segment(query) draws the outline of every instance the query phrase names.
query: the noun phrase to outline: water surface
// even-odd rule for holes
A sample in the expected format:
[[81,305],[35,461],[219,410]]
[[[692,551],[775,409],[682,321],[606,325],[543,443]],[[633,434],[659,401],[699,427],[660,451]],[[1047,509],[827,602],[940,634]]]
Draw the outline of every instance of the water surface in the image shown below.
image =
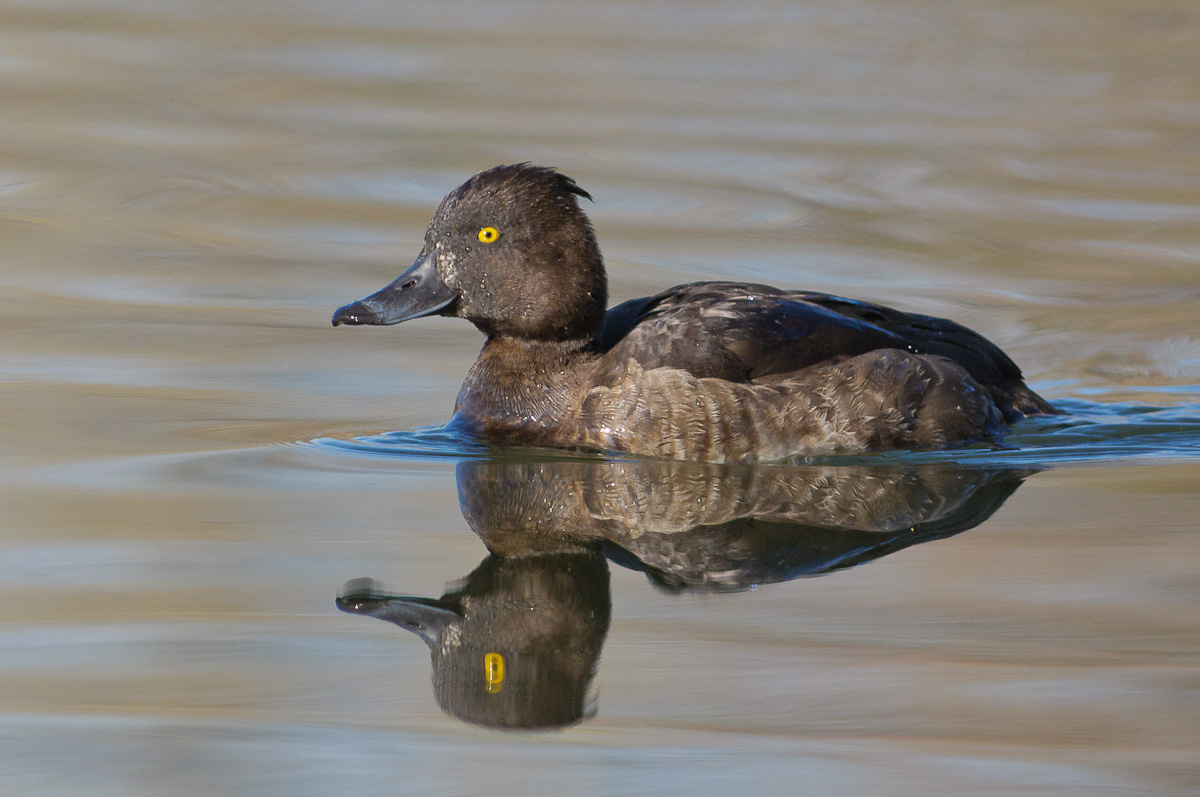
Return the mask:
[[[0,2],[0,394],[6,417],[0,432],[0,791],[25,794],[411,794],[648,793],[1194,794],[1200,785],[1200,547],[1200,334],[1200,17],[1189,2],[992,4],[906,3],[409,3],[272,0],[252,4]],[[477,169],[522,159],[560,167],[597,197],[589,209],[610,267],[614,303],[687,280],[726,277],[822,290],[953,317],[998,341],[1066,415],[1022,424],[1003,441],[958,452],[801,462],[736,476],[657,474],[646,483],[638,463],[490,449],[437,430],[481,341],[469,324],[433,318],[390,329],[329,329],[330,311],[385,284],[413,259],[436,200]],[[394,625],[340,613],[334,601],[348,581],[369,576],[382,593],[438,598],[459,589],[506,544],[478,521],[506,508],[504,528],[556,530],[570,542],[567,597],[607,596],[575,630],[606,626],[589,640],[580,716],[562,730],[502,732],[442,711],[429,647]],[[462,479],[492,467],[547,487],[530,506],[514,486],[476,506]],[[601,519],[604,533],[579,546],[562,529],[569,518]],[[560,567],[504,583],[559,584]],[[535,506],[573,506],[539,527]]]

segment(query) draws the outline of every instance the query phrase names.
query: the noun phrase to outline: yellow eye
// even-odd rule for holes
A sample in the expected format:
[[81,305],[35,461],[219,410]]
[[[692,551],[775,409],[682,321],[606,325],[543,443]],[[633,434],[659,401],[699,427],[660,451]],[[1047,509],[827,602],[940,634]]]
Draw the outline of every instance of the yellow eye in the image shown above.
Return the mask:
[[499,236],[499,231],[494,227],[488,226],[480,229],[477,235],[478,241],[485,243],[490,243],[496,241]]
[[485,680],[486,684],[485,688],[487,692],[493,694],[497,693],[501,690],[505,674],[505,663],[501,654],[492,652],[485,655],[484,660]]

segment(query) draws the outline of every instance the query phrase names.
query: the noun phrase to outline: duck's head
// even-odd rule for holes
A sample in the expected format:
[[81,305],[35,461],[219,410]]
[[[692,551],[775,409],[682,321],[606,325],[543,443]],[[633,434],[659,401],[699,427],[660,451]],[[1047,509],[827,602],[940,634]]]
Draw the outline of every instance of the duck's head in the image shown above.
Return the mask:
[[592,198],[571,179],[550,168],[521,164],[495,167],[475,175],[442,199],[426,232],[422,249],[414,264],[384,289],[335,311],[333,325],[389,325],[432,314],[465,317],[487,335],[539,340],[580,340],[594,338],[603,322],[607,299],[605,269],[591,226],[578,204],[578,197]]

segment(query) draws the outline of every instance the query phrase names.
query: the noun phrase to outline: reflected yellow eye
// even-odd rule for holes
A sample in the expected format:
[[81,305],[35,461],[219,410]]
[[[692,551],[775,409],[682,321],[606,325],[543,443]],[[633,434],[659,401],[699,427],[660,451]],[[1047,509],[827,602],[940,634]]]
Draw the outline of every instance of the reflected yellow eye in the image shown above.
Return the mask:
[[485,243],[490,243],[496,241],[499,236],[499,231],[494,227],[488,226],[480,229],[477,235],[478,241]]
[[486,691],[493,694],[498,693],[502,688],[505,672],[505,663],[503,657],[498,653],[493,652],[485,655],[484,660],[484,664]]

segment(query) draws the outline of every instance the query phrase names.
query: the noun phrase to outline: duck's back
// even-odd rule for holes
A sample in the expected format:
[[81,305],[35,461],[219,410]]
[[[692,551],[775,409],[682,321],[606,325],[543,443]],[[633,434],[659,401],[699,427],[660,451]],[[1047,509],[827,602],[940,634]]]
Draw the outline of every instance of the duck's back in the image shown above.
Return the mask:
[[598,341],[599,357],[591,385],[580,407],[575,445],[684,459],[715,461],[775,460],[806,453],[917,447],[938,449],[998,434],[1006,421],[1054,410],[1024,385],[1019,369],[1000,349],[976,333],[954,322],[818,293],[782,290],[756,284],[712,282],[684,285],[612,308]]
[[[631,358],[644,370],[666,368],[682,370],[698,378],[715,378],[737,383],[772,384],[805,379],[805,372],[873,351],[892,350],[944,358],[956,364],[986,390],[1009,423],[1026,415],[1055,412],[1051,406],[1024,385],[1020,369],[1000,348],[976,332],[947,319],[899,311],[883,306],[810,291],[788,291],[754,283],[700,282],[675,287],[656,295],[626,302],[609,311],[599,340],[604,359],[596,382],[603,384],[619,377]],[[829,378],[812,374],[811,379]]]

